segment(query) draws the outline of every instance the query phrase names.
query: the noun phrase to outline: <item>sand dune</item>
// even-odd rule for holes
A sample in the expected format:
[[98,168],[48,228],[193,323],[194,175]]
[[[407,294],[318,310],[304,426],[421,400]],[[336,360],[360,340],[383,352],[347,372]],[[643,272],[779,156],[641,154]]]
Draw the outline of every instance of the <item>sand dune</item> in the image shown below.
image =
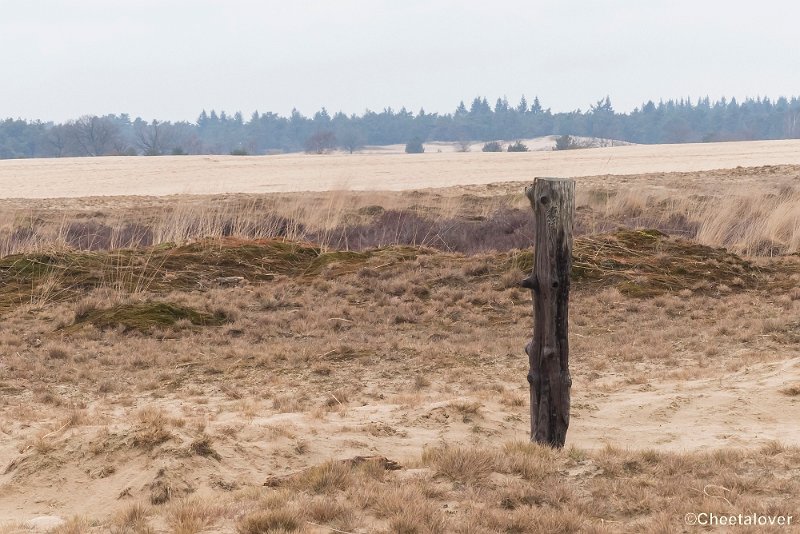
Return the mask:
[[289,192],[294,191],[320,191],[334,189],[367,190],[401,190],[527,180],[537,176],[571,177],[611,174],[623,175],[675,171],[687,172],[726,168],[784,164],[800,164],[800,140],[613,147],[558,152],[498,153],[467,152],[462,153],[315,155],[296,154],[246,157],[235,156],[120,157],[11,160],[0,161],[0,198],[47,198],[97,196]]

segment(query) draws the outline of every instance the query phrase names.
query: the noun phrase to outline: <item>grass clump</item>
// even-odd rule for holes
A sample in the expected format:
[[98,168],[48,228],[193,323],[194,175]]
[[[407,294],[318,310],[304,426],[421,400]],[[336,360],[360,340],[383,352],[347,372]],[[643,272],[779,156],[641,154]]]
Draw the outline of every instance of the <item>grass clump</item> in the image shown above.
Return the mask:
[[173,435],[168,428],[169,422],[167,415],[163,410],[150,406],[140,409],[137,415],[138,423],[134,430],[133,445],[140,448],[151,449],[173,438]]
[[167,514],[167,521],[174,534],[196,534],[201,532],[214,523],[221,516],[221,509],[198,498],[185,498],[172,505]]
[[477,448],[454,446],[427,448],[422,455],[422,463],[435,469],[437,473],[453,481],[469,485],[484,483],[496,468],[497,460],[497,455],[490,451]]
[[295,532],[301,529],[305,523],[303,516],[300,512],[294,509],[286,508],[281,508],[270,510],[257,512],[248,516],[241,520],[237,526],[237,534],[259,534]]
[[352,483],[352,467],[344,462],[328,461],[327,462],[311,468],[303,472],[293,481],[293,485],[298,488],[317,494],[327,493],[344,490]]
[[212,446],[213,441],[211,437],[204,433],[202,436],[193,441],[190,445],[190,449],[193,454],[204,457],[209,457],[221,462],[222,457]]
[[53,534],[82,534],[89,533],[91,528],[90,522],[85,518],[78,516],[74,516],[64,523],[48,531]]
[[117,512],[112,521],[112,534],[154,534],[154,529],[148,525],[148,517],[151,512],[148,506],[141,502],[137,502],[129,505]]

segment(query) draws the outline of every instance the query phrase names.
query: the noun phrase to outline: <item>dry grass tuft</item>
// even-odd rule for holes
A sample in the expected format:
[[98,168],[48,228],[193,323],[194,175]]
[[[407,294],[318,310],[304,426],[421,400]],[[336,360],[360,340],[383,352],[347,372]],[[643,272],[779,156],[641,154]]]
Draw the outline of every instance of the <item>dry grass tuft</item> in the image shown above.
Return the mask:
[[145,504],[137,502],[129,505],[116,513],[112,521],[112,534],[153,534],[154,530],[148,523],[148,517],[151,512],[150,508]]
[[65,360],[69,358],[69,352],[65,347],[61,346],[55,346],[49,348],[48,353],[48,357],[53,360]]
[[222,509],[199,498],[185,498],[171,505],[166,515],[167,521],[172,530],[172,534],[196,534],[203,531],[210,526],[221,517]]
[[428,500],[422,487],[413,484],[406,486],[391,485],[378,489],[374,506],[374,510],[377,515],[388,520],[390,532],[417,533],[434,533],[447,531],[448,523],[440,508]]
[[481,449],[456,446],[444,446],[426,448],[422,456],[422,463],[435,469],[439,474],[459,483],[474,485],[483,483],[496,468],[498,460],[496,453]]
[[781,389],[780,392],[785,395],[792,397],[796,396],[800,396],[800,385],[794,385]]
[[556,455],[551,448],[538,444],[532,443],[527,442],[512,442],[504,445],[501,465],[499,466],[502,471],[519,475],[522,479],[533,481],[540,481],[553,474],[553,467],[555,463]]
[[352,506],[341,501],[334,496],[324,495],[316,498],[304,506],[310,521],[339,530],[348,530],[354,528],[356,523],[356,515]]
[[208,434],[204,434],[190,443],[190,449],[194,455],[213,458],[219,462],[222,458],[219,453],[212,447],[213,440]]
[[237,528],[237,534],[279,534],[303,531],[306,523],[305,515],[297,509],[293,507],[287,507],[283,508],[256,512],[247,516],[238,523]]
[[480,414],[481,404],[480,402],[474,401],[459,400],[457,401],[452,401],[447,405],[452,408],[459,414],[465,417],[472,416],[476,416]]
[[49,534],[87,534],[92,531],[90,521],[84,517],[74,516],[63,524],[50,530]]
[[169,419],[166,413],[161,409],[152,406],[148,406],[139,410],[136,415],[138,423],[134,430],[133,441],[133,446],[147,449],[151,449],[171,439],[174,435],[168,430]]
[[295,395],[291,394],[277,395],[272,399],[273,405],[273,409],[280,413],[298,412],[302,410],[303,404]]
[[329,493],[342,490],[348,487],[352,481],[352,473],[353,467],[344,462],[329,461],[311,468],[303,472],[292,480],[292,485],[298,489],[303,490],[318,494],[323,493]]

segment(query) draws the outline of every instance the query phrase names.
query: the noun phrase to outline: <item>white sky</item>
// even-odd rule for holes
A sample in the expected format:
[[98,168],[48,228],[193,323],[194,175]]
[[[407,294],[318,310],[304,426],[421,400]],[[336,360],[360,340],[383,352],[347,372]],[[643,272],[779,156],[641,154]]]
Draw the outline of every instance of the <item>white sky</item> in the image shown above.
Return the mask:
[[608,93],[616,109],[627,112],[648,99],[691,97],[800,96],[800,47],[797,42],[800,1],[685,0],[504,0],[497,2],[462,0],[296,0],[270,1],[224,0],[0,0],[0,117],[63,121],[83,114],[128,113],[133,117],[194,121],[201,110],[242,111],[247,119],[253,110],[287,115],[294,106],[308,116],[324,106],[332,113],[341,110],[348,114],[385,108],[451,112],[462,98],[468,105],[476,95],[487,96],[491,105],[504,94],[515,105],[524,93],[530,102],[538,94],[544,106],[559,112],[585,108]]

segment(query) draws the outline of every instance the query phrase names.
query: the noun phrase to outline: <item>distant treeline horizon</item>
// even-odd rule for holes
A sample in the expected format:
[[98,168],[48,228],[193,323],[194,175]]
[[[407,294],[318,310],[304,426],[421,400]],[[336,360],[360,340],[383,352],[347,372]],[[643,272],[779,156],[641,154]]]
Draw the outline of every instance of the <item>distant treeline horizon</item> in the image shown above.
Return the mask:
[[303,151],[322,153],[335,149],[354,152],[367,145],[384,145],[432,141],[461,143],[524,139],[549,135],[594,137],[646,144],[732,141],[800,138],[800,97],[748,98],[740,102],[734,98],[712,101],[708,98],[650,101],[628,113],[616,113],[609,97],[601,99],[587,109],[554,113],[535,97],[531,103],[523,96],[517,104],[511,104],[504,98],[498,98],[492,106],[485,97],[475,97],[469,106],[462,101],[452,113],[427,113],[422,109],[415,113],[403,108],[399,110],[367,111],[360,115],[337,112],[332,115],[324,108],[308,117],[294,109],[289,116],[255,112],[246,120],[242,114],[202,110],[195,122],[133,119],[127,114],[97,116],[87,115],[61,123],[8,118],[0,122],[0,159],[22,158],[115,155],[251,154],[255,155]]

